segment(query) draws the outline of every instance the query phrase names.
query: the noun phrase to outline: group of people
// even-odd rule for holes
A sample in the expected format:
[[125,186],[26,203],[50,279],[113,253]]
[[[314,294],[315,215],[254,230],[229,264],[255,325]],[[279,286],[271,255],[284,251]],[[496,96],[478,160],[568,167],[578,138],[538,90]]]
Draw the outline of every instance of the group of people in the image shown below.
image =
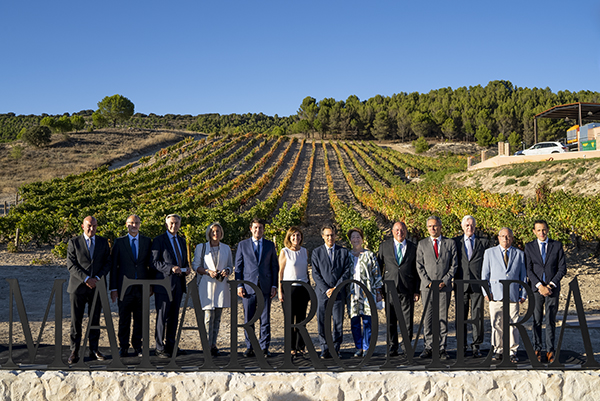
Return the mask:
[[[318,334],[322,359],[332,358],[325,332],[327,306],[331,301],[334,351],[339,352],[343,338],[344,310],[348,312],[357,357],[365,355],[371,344],[371,317],[390,291],[397,296],[401,310],[396,311],[394,302],[389,305],[388,336],[389,356],[399,356],[398,316],[403,317],[408,334],[408,340],[412,340],[415,302],[425,301],[424,332],[424,348],[420,358],[431,358],[434,351],[433,308],[430,293],[435,280],[439,290],[439,357],[447,360],[448,311],[453,290],[463,292],[465,317],[472,313],[472,357],[479,357],[484,335],[483,322],[484,299],[489,303],[494,359],[501,359],[504,346],[510,347],[511,361],[516,362],[519,339],[516,328],[510,330],[510,344],[503,344],[503,289],[500,280],[530,280],[535,296],[534,326],[534,347],[538,360],[554,361],[555,325],[561,280],[567,271],[562,244],[548,238],[548,224],[541,220],[535,222],[533,231],[537,239],[527,244],[524,252],[513,246],[513,234],[510,228],[502,228],[498,235],[499,246],[491,247],[488,239],[477,237],[475,217],[465,216],[462,221],[463,235],[452,239],[442,236],[442,220],[432,215],[426,222],[429,236],[415,244],[407,239],[408,230],[404,222],[396,222],[392,228],[392,238],[382,243],[376,255],[364,247],[364,233],[359,227],[353,228],[346,234],[352,249],[338,245],[336,227],[327,223],[320,229],[324,244],[312,251],[310,261],[317,299]],[[123,280],[170,279],[171,299],[166,288],[156,285],[152,288],[156,307],[155,355],[162,359],[186,353],[175,347],[181,301],[186,289],[186,276],[195,270],[208,340],[212,356],[219,355],[217,340],[223,308],[230,307],[229,277],[234,274],[235,280],[242,281],[235,290],[242,301],[246,324],[254,315],[259,302],[265,304],[260,316],[260,342],[253,342],[246,331],[244,357],[253,357],[257,351],[268,357],[271,338],[270,320],[271,302],[276,296],[282,302],[289,297],[291,304],[290,322],[298,324],[305,320],[310,296],[306,286],[310,284],[308,250],[302,246],[304,238],[300,227],[291,227],[286,233],[283,249],[278,253],[274,243],[264,238],[265,221],[256,217],[250,224],[251,237],[239,242],[234,260],[230,246],[221,242],[225,231],[219,223],[211,223],[206,230],[206,242],[196,246],[192,262],[188,260],[186,242],[178,233],[182,217],[172,214],[165,218],[166,232],[151,240],[140,233],[141,219],[136,215],[128,216],[126,223],[128,234],[117,239],[111,249],[106,239],[96,235],[97,221],[93,216],[86,217],[82,223],[83,234],[69,240],[67,266],[70,273],[68,289],[71,305],[70,364],[79,361],[83,317],[87,307],[92,326],[99,326],[101,308],[99,302],[91,310],[97,282],[110,277],[109,286],[112,302],[118,301],[119,320],[118,335],[120,357],[128,357],[130,345],[137,356],[142,356],[142,285],[123,286]],[[516,322],[519,315],[519,304],[525,301],[526,294],[521,284],[510,284],[510,320]],[[105,360],[105,356],[98,350],[99,328],[89,332],[89,359]],[[295,328],[292,332],[292,355],[303,355],[306,342]],[[463,288],[454,288],[454,279],[487,281],[487,290],[477,283],[465,283]],[[541,330],[545,308],[546,319],[546,352],[543,353]],[[356,281],[347,286],[339,286],[349,278]]]

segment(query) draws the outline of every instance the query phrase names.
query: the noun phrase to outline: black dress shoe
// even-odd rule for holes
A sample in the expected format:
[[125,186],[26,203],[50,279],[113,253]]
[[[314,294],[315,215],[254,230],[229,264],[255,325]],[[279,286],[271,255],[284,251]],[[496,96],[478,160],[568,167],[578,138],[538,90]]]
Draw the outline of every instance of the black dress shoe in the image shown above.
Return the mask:
[[106,359],[106,358],[100,351],[96,350],[97,351],[90,351],[89,358],[90,360],[94,360],[105,361]]
[[445,349],[441,350],[440,351],[440,359],[443,360],[448,360],[449,358],[449,356]]
[[265,357],[271,357],[271,354],[269,350],[267,349],[263,349],[262,351]]
[[479,349],[477,348],[473,348],[472,353],[473,358],[478,358],[482,357],[482,355]]
[[398,356],[399,356],[399,354],[398,349],[391,349],[389,353],[389,356],[393,357]]
[[138,356],[139,357],[143,357],[143,352],[142,348],[138,348],[134,349],[134,354]]
[[422,353],[420,354],[420,358],[432,358],[432,350],[430,349],[424,349]]
[[79,361],[79,357],[77,352],[73,351],[68,358],[67,362],[69,363],[67,364],[74,364],[78,362]]
[[247,358],[255,356],[255,354],[253,350],[249,348],[250,349],[246,349],[243,354],[244,357]]
[[128,348],[121,348],[119,351],[119,356],[122,358],[128,357]]
[[155,355],[159,358],[163,359],[167,359],[171,358],[171,354],[163,350],[155,350]]
[[220,352],[219,352],[218,348],[214,347],[216,348],[211,348],[210,352],[211,356],[216,357],[220,356]]

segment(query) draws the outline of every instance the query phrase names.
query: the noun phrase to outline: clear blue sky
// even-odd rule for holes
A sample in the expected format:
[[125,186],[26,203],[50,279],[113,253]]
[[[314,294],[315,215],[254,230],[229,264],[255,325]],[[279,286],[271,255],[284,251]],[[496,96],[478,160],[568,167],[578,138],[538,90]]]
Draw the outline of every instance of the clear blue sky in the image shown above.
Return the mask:
[[345,99],[352,94],[364,100],[379,94],[386,96],[401,92],[426,92],[443,87],[484,86],[491,80],[508,80],[518,87],[600,91],[600,3],[596,0],[555,1],[524,0],[495,2],[434,0],[430,1],[227,1],[145,1],[109,0],[101,1],[4,1],[0,13],[0,113],[35,114],[59,114],[97,108],[97,102],[107,95],[120,94],[131,99],[137,112],[148,114],[259,113],[284,116],[295,114],[304,97]]

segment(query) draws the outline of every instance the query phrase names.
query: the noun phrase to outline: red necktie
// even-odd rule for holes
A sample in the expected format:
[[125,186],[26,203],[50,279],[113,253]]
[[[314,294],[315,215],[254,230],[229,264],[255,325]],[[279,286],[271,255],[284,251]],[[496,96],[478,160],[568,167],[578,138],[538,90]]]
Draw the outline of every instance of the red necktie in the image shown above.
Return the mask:
[[437,241],[439,240],[435,239],[433,240],[434,242],[434,250],[436,258],[439,258],[438,244]]

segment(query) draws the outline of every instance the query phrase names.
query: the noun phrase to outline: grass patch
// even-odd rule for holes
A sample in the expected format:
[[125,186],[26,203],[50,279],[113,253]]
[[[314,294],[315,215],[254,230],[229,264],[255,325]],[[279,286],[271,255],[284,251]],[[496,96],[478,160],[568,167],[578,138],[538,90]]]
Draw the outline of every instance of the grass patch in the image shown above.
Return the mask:
[[586,167],[579,167],[576,171],[576,175],[580,175],[584,173],[587,169]]
[[506,186],[516,184],[516,179],[512,178],[510,178],[506,180],[505,185]]
[[534,165],[529,164],[525,165],[516,165],[509,168],[504,169],[495,173],[493,176],[495,178],[499,176],[503,176],[512,177],[518,178],[526,176],[532,176],[536,174],[540,169],[539,163],[535,163]]
[[529,185],[529,181],[528,180],[524,180],[519,182],[519,186],[525,186]]

